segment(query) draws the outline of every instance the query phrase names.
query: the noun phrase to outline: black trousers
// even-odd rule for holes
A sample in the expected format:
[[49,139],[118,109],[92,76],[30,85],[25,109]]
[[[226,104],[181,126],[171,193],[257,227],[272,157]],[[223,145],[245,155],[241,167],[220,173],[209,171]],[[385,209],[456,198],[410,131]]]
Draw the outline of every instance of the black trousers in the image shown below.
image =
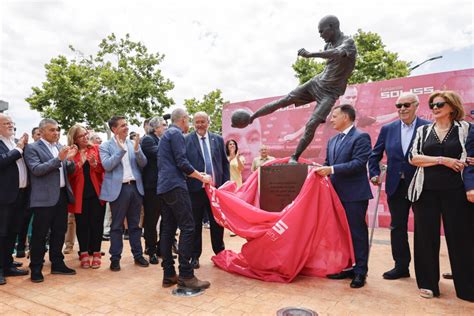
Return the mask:
[[194,232],[193,255],[194,258],[199,258],[202,252],[202,221],[205,213],[208,215],[210,226],[211,241],[213,252],[217,254],[226,248],[225,247],[223,239],[224,233],[224,228],[217,224],[211,212],[210,202],[205,190],[203,189],[196,192],[190,192],[190,196],[192,205],[193,215],[195,226]]
[[49,229],[50,231],[49,254],[49,259],[53,265],[59,265],[63,264],[64,256],[62,253],[62,249],[67,229],[67,195],[66,188],[61,188],[58,201],[54,206],[48,207],[37,207],[33,209],[34,218],[33,219],[33,223],[32,238],[30,250],[30,267],[33,269],[41,269],[44,260],[46,239]]
[[414,252],[416,280],[419,288],[432,290],[437,297],[440,293],[439,288],[439,279],[440,275],[439,264],[440,236],[440,223],[442,218],[456,294],[459,298],[467,300],[474,301],[474,242],[472,228],[472,205],[467,201],[464,187],[452,190],[432,191],[424,190],[418,201],[413,203],[415,219]]
[[83,199],[82,204],[82,214],[74,214],[76,223],[76,233],[78,240],[80,252],[100,252],[103,232],[103,225],[105,213],[105,205],[102,205],[97,197],[95,197],[88,199]]
[[26,247],[26,243],[29,226],[31,222],[33,216],[33,212],[31,208],[27,208],[25,212],[25,213],[22,225],[19,233],[18,234],[18,240],[16,249],[19,251],[21,250],[24,251]]
[[5,205],[0,205],[0,270],[2,270],[10,268],[13,262],[12,254],[14,249],[16,238],[20,230],[27,207],[27,193],[26,189],[20,189],[20,190],[16,199],[13,203]]
[[159,245],[157,229],[157,225],[161,212],[161,203],[159,198],[156,192],[156,188],[151,188],[145,189],[145,193],[143,202],[144,210],[144,218],[143,222],[144,230],[145,247],[149,255],[155,254],[159,254]]
[[407,198],[408,184],[404,179],[401,179],[398,188],[392,196],[389,196],[387,200],[391,216],[391,221],[390,228],[392,257],[395,262],[395,267],[403,271],[408,271],[411,258],[408,237],[408,221],[410,208],[412,204]]
[[162,265],[164,272],[164,277],[170,277],[176,275],[172,253],[172,248],[177,227],[180,229],[179,244],[179,255],[178,259],[179,263],[179,276],[186,278],[194,277],[194,272],[190,263],[192,254],[194,230],[195,225],[192,213],[192,209],[188,191],[178,187],[159,195],[160,199],[163,201],[162,210],[161,243],[160,241],[162,259],[163,257]]

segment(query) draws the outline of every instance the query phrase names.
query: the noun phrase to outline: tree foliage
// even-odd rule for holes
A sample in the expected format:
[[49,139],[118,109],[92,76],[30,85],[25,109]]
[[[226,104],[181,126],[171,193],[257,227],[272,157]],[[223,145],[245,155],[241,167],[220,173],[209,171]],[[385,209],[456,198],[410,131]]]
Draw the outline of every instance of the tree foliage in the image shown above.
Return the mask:
[[221,90],[217,89],[203,96],[202,101],[195,99],[197,98],[187,99],[183,101],[187,109],[188,113],[192,115],[199,111],[206,112],[210,117],[211,123],[209,127],[210,131],[220,134],[222,133],[222,113],[223,105],[229,102],[224,100],[221,94]]
[[163,60],[164,56],[157,53],[149,53],[146,47],[140,42],[131,41],[128,33],[124,39],[117,39],[115,35],[111,34],[101,41],[98,52],[85,58],[82,53],[73,47],[69,46],[75,57],[71,59],[61,55],[51,59],[50,63],[45,65],[46,73],[46,79],[40,87],[32,87],[33,92],[26,100],[32,109],[39,111],[43,117],[56,119],[65,131],[76,123],[82,123],[95,130],[102,131],[107,130],[106,123],[112,115],[124,115],[132,124],[139,124],[140,117],[149,117],[162,114],[164,110],[174,103],[172,99],[165,94],[175,87],[169,79],[164,78],[158,66]]
[[[359,29],[357,33],[353,36],[358,52],[355,68],[349,80],[349,84],[361,83],[384,80],[408,76],[410,73],[410,62],[403,61],[398,59],[398,54],[386,50],[381,38],[377,33],[365,32]],[[314,59],[298,58],[292,66],[296,73],[295,75],[301,84],[309,80],[324,69],[325,61],[320,62]]]

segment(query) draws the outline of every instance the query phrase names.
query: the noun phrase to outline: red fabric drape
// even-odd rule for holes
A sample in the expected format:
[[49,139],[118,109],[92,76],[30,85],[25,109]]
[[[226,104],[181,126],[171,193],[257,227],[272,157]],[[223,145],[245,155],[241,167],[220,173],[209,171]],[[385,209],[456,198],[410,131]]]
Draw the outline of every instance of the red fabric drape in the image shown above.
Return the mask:
[[[230,250],[225,250],[212,258],[213,263],[224,270],[260,280],[278,282],[291,282],[298,274],[323,277],[328,274],[340,272],[344,268],[352,266],[354,259],[351,237],[344,209],[328,178],[321,177],[313,171],[310,171],[300,192],[294,202],[278,213],[264,211],[259,208],[258,189],[258,172],[254,172],[237,191],[234,182],[228,182],[218,189],[208,185],[207,190],[216,222],[247,240],[238,254]],[[265,164],[286,163],[288,158],[270,161]]]

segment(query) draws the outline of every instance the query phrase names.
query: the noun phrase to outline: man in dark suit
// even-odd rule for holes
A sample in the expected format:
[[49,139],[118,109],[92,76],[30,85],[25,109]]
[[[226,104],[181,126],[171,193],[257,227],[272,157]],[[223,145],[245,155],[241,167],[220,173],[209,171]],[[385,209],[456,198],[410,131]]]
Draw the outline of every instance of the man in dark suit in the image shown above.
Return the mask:
[[[191,261],[193,246],[194,222],[191,203],[186,182],[186,177],[192,177],[204,183],[211,183],[212,179],[209,175],[201,173],[195,170],[186,157],[186,146],[183,133],[187,133],[189,126],[189,116],[185,110],[178,108],[173,111],[171,115],[172,123],[161,139],[158,151],[158,176],[159,180],[157,188],[157,193],[162,201],[162,227],[160,244],[163,261],[162,265],[164,272],[162,287],[169,287],[177,284],[185,288],[198,289],[204,289],[210,286],[209,282],[200,280],[195,277]],[[179,278],[176,274],[172,252],[172,246],[177,227],[180,227],[179,246]]]
[[376,143],[369,158],[369,170],[371,181],[374,185],[381,185],[380,172],[380,162],[385,151],[387,160],[387,174],[385,184],[385,191],[388,197],[387,201],[389,206],[391,217],[391,240],[392,256],[396,266],[383,274],[383,278],[391,280],[407,277],[410,277],[409,270],[409,266],[411,259],[408,237],[408,220],[411,203],[407,198],[408,187],[417,168],[408,162],[408,158],[413,142],[418,127],[429,123],[429,121],[424,120],[416,116],[419,100],[417,95],[412,93],[403,93],[397,100],[395,106],[397,107],[400,120],[384,125],[381,130]]
[[328,275],[329,279],[337,279],[352,278],[351,288],[359,288],[364,286],[368,267],[368,228],[365,220],[369,199],[373,198],[370,188],[366,164],[371,151],[371,142],[369,134],[358,130],[354,125],[356,114],[353,106],[345,104],[337,106],[333,110],[330,121],[333,127],[341,133],[329,139],[327,149],[325,165],[315,169],[320,176],[330,176],[330,180],[344,207],[351,233],[356,262],[353,269],[341,271],[340,273]]
[[[222,137],[208,131],[210,120],[208,115],[204,112],[198,112],[194,114],[193,122],[195,131],[189,134],[185,137],[186,147],[186,154],[190,163],[197,171],[205,173],[212,177],[214,185],[218,187],[229,180],[229,163],[226,156],[224,142]],[[202,221],[204,213],[207,213],[210,223],[210,229],[212,248],[215,254],[225,249],[223,240],[224,228],[217,224],[211,211],[210,203],[203,184],[199,181],[192,178],[187,178],[187,184],[192,204],[194,223],[195,223],[193,255],[191,262],[194,268],[199,268],[199,258],[202,252]]]
[[147,129],[150,131],[141,140],[141,148],[147,159],[147,164],[143,170],[143,183],[145,191],[143,204],[144,210],[144,217],[143,221],[145,244],[145,253],[149,255],[149,260],[150,264],[158,264],[159,248],[159,244],[157,230],[157,223],[160,216],[160,209],[161,211],[160,201],[156,192],[158,177],[158,168],[157,164],[158,146],[162,136],[167,127],[165,120],[161,117],[153,117],[148,123]]
[[43,281],[42,269],[44,260],[46,237],[50,230],[49,253],[51,264],[51,274],[74,275],[76,272],[65,265],[62,252],[67,226],[67,203],[74,203],[74,199],[67,175],[75,171],[73,158],[77,152],[77,147],[62,146],[57,143],[59,136],[59,130],[57,122],[52,119],[44,118],[39,125],[42,137],[36,142],[25,147],[24,159],[30,172],[31,187],[30,204],[34,215],[30,258],[31,280],[36,283]]
[[27,208],[27,169],[23,159],[23,151],[25,146],[28,142],[28,134],[25,133],[19,140],[14,139],[14,124],[11,118],[4,114],[0,113],[0,286],[6,283],[5,276],[16,276],[27,275],[28,271],[19,269],[13,265],[12,253],[14,248],[16,237],[21,228],[23,219]]
[[140,147],[138,133],[133,141],[127,138],[129,129],[125,117],[119,116],[113,116],[108,122],[109,127],[115,136],[99,146],[100,156],[105,173],[104,180],[101,188],[100,199],[110,203],[112,217],[110,247],[111,260],[110,269],[113,271],[121,271],[120,263],[123,246],[123,239],[124,221],[127,217],[129,236],[129,241],[135,264],[142,267],[148,267],[149,263],[143,256],[141,241],[141,230],[139,226],[142,197],[144,193],[141,170],[147,164],[147,160]]

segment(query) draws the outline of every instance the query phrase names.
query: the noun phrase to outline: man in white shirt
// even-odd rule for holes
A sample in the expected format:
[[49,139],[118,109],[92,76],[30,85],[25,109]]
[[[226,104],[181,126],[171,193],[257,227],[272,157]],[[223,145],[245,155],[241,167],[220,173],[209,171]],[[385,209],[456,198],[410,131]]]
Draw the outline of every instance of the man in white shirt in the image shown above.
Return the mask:
[[28,271],[19,269],[13,265],[12,253],[14,248],[16,237],[21,228],[22,221],[27,207],[27,172],[25,164],[22,157],[25,144],[28,142],[28,134],[25,133],[19,140],[14,140],[14,124],[11,118],[4,114],[0,113],[0,286],[6,283],[5,277],[27,275]]
[[141,170],[147,164],[147,160],[139,145],[140,139],[139,134],[133,141],[127,138],[129,129],[125,118],[120,116],[113,116],[108,123],[115,137],[100,145],[100,154],[102,165],[105,170],[105,175],[101,190],[100,199],[110,203],[112,218],[110,237],[111,271],[120,271],[120,261],[123,248],[123,228],[124,219],[127,219],[129,235],[129,240],[135,263],[142,267],[146,267],[150,264],[143,256],[143,251],[141,243],[141,229],[139,226],[141,208],[143,201],[144,190],[142,181]]

